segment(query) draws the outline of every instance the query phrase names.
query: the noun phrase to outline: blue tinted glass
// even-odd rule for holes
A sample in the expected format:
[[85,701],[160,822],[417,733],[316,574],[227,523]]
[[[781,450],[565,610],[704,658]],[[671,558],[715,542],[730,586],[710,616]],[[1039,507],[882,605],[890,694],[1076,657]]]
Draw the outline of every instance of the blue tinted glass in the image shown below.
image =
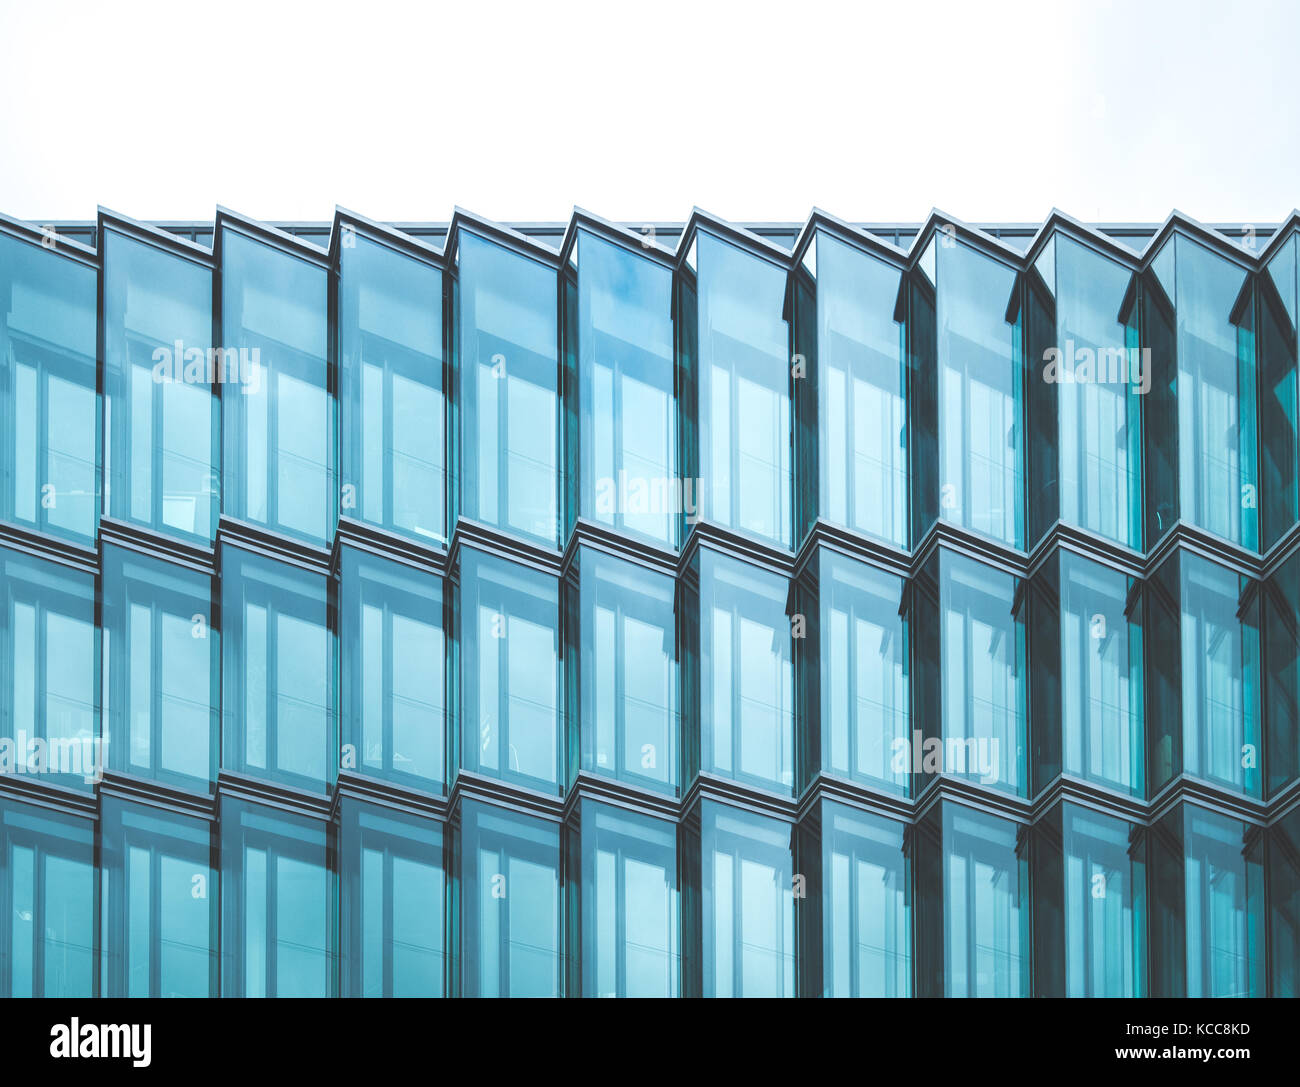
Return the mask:
[[442,270],[351,231],[344,231],[341,242],[338,314],[342,391],[342,487],[339,510],[343,516],[354,517],[440,545],[446,543],[444,419],[442,331]]
[[464,231],[459,240],[457,405],[461,426],[461,515],[555,546],[558,538],[559,440],[557,275],[553,268]]
[[702,231],[697,234],[698,274],[699,489],[702,515],[717,524],[747,532],[789,548],[792,535],[791,496],[790,385],[788,330],[783,314],[787,272],[777,264],[745,252]]
[[333,712],[334,637],[328,622],[327,580],[323,575],[227,546],[222,553],[224,767],[320,791],[333,779],[338,761]]
[[341,766],[439,793],[443,789],[445,652],[441,579],[422,571],[345,546],[341,548],[340,626],[342,663],[343,751]]
[[35,775],[52,783],[87,791],[102,777],[106,755],[99,731],[98,648],[93,575],[0,547],[0,774]]
[[565,662],[572,704],[580,710],[580,769],[671,792],[677,780],[678,741],[677,672],[675,645],[674,584],[672,578],[585,547],[578,552],[578,592],[566,583],[566,605],[574,609],[575,621],[566,627],[579,641]]
[[93,543],[99,509],[99,403],[96,389],[97,288],[95,268],[45,247],[0,235],[0,417],[0,516],[55,534]]
[[675,422],[671,301],[672,272],[664,265],[582,230],[578,236],[578,293],[576,327],[565,332],[576,340],[578,359],[580,515],[671,545],[675,535],[675,515],[681,511],[675,467]]
[[558,791],[561,741],[559,687],[558,583],[553,576],[466,548],[461,554],[458,620],[461,768],[553,792]]
[[678,944],[678,894],[676,868],[676,828],[673,822],[639,814],[585,799],[581,806],[580,851],[574,869],[576,905],[579,916],[580,994],[589,997],[668,997],[678,995],[680,950]]
[[330,923],[332,888],[327,861],[327,824],[323,821],[226,797],[221,804],[222,993],[226,996],[263,997],[323,997],[333,995],[334,967]]
[[560,911],[560,835],[558,823],[467,800],[461,807],[454,907],[460,922],[457,971],[463,996],[553,997],[562,995]]
[[101,819],[100,860],[103,925],[103,995],[113,997],[216,996],[216,933],[218,885],[211,867],[211,828],[208,822],[113,798],[105,798]]
[[217,402],[212,394],[212,273],[209,267],[106,229],[102,243],[104,267],[104,331],[107,450],[105,459],[109,514],[117,519],[137,521],[162,531],[210,540],[215,530],[219,491],[216,436]]
[[5,927],[0,936],[0,995],[11,997],[90,997],[94,995],[94,916],[95,912],[94,827],[90,821],[12,800],[0,799],[0,916]]
[[333,410],[328,381],[328,276],[324,267],[255,241],[228,227],[222,232],[222,359],[217,377],[221,390],[224,441],[223,513],[316,542],[328,541],[337,503],[334,489]]
[[340,883],[342,995],[358,997],[443,996],[444,960],[443,956],[444,884],[441,825],[435,821],[347,798],[342,801],[339,845],[341,877]]
[[101,588],[105,675],[104,700],[105,726],[113,769],[205,791],[215,776],[218,716],[218,634],[212,622],[212,589],[210,576],[117,547],[104,546]]

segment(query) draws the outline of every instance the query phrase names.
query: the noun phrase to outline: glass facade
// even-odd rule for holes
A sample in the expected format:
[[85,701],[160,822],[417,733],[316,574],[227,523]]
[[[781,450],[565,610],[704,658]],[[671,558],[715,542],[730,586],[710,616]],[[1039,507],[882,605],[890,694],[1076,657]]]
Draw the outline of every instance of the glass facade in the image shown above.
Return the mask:
[[222,210],[197,243],[105,212],[73,242],[0,220],[0,996],[1028,997],[1273,996],[1299,992],[1300,564],[1296,367],[1300,279],[1294,222],[1255,255],[1176,215],[1139,255],[1060,215],[1014,249],[987,233],[940,220],[882,238],[817,211],[802,232],[746,231],[696,211],[671,253],[643,235],[578,211],[567,228],[503,227],[462,212],[435,239],[339,212],[326,248]]

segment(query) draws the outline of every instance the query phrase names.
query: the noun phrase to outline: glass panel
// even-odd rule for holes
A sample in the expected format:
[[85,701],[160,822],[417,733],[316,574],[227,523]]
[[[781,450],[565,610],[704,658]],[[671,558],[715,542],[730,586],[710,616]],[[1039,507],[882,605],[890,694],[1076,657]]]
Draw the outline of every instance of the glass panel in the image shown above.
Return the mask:
[[333,464],[333,401],[328,388],[328,277],[326,269],[226,228],[222,233],[222,353],[220,373],[224,435],[224,513],[322,544],[330,539],[336,503]]
[[231,547],[222,553],[224,767],[319,791],[333,780],[338,759],[333,706],[334,637],[328,622],[327,578],[314,573]]
[[209,541],[215,530],[219,496],[216,442],[217,402],[211,393],[217,360],[212,351],[212,271],[204,265],[106,229],[101,244],[104,266],[104,328],[107,441],[105,467],[108,483],[108,508],[112,517],[138,521],[160,530]]
[[97,393],[97,275],[94,267],[45,248],[0,233],[0,375],[0,514],[0,518],[23,522],[39,530],[93,544],[99,509],[99,403]]
[[439,545],[446,543],[442,331],[442,270],[346,229],[340,247],[339,332],[341,350],[343,483],[340,512]]

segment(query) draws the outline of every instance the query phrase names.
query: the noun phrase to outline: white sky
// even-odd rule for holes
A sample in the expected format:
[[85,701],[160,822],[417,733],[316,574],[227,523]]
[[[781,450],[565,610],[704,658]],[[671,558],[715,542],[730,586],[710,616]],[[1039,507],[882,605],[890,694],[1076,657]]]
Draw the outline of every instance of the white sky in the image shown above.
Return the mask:
[[336,203],[381,220],[447,220],[456,204],[500,220],[565,220],[574,204],[619,221],[684,220],[694,204],[734,220],[802,221],[814,205],[851,220],[917,221],[933,206],[969,221],[1040,221],[1053,205],[1087,221],[1159,221],[1174,207],[1209,222],[1274,222],[1300,203],[1300,4],[1283,0],[1228,4],[1194,0],[1069,3],[769,2],[493,3],[471,0],[433,6],[366,0],[335,3],[126,3],[0,0],[0,212],[37,221],[93,218],[97,203],[139,218],[211,219],[217,203],[263,219],[329,219]]

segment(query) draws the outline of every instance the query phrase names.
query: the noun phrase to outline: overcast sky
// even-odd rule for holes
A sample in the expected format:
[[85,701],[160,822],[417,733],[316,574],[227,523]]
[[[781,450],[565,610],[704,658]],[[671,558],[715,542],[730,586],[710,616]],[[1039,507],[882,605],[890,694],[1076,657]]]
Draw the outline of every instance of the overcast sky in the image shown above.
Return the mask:
[[264,219],[329,219],[336,203],[383,220],[445,221],[456,204],[500,220],[558,220],[576,205],[620,221],[683,220],[694,204],[734,220],[802,221],[814,205],[854,221],[917,221],[934,205],[966,221],[1040,221],[1054,205],[1086,221],[1160,221],[1173,206],[1207,222],[1274,222],[1300,203],[1300,5],[1293,2],[933,3],[712,2],[403,4],[374,0],[351,3],[124,3],[0,0],[0,212],[37,221],[93,218],[98,203],[135,217],[211,219],[216,203]]

